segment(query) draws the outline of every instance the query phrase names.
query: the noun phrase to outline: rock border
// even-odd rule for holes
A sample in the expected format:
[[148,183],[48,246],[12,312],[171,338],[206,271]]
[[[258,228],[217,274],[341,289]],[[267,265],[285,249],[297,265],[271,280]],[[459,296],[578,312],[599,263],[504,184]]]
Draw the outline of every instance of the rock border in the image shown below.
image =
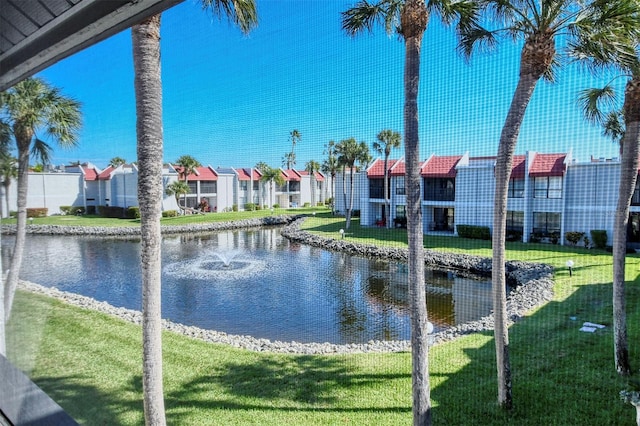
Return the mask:
[[[299,229],[307,216],[271,216],[263,218],[226,222],[172,226],[163,226],[162,233],[166,234],[228,230],[267,226],[285,225],[280,233],[291,241],[361,257],[407,262],[408,249],[370,245],[322,237]],[[208,330],[163,320],[163,329],[211,343],[220,343],[252,351],[310,355],[319,354],[374,353],[410,351],[410,341],[371,341],[361,344],[307,343],[274,341],[242,335],[234,335],[212,330]],[[553,295],[553,267],[545,264],[509,261],[506,265],[507,279],[512,288],[507,297],[507,315],[510,324],[523,317],[530,310],[552,299]],[[21,280],[19,287],[24,290],[49,296],[79,307],[98,311],[135,324],[141,324],[141,312],[117,307],[94,299]],[[425,249],[425,266],[454,271],[458,274],[468,272],[486,276],[491,274],[491,259],[472,255],[437,252]],[[29,225],[27,230],[29,234],[49,235],[140,236],[139,227],[124,227],[120,228],[41,225]],[[494,319],[492,314],[480,319],[443,330],[430,336],[431,344],[443,343],[464,335],[493,329]],[[15,226],[3,225],[2,233],[15,233]]]

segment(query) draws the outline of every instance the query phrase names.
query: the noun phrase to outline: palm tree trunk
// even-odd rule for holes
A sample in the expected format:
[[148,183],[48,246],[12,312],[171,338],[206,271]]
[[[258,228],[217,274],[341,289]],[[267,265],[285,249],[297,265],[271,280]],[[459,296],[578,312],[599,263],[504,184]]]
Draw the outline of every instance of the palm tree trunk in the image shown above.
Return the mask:
[[506,222],[508,187],[513,161],[513,157],[518,138],[519,132],[527,107],[539,78],[530,74],[521,73],[501,135],[495,170],[495,190],[492,244],[493,248],[492,273],[493,289],[494,329],[498,382],[498,401],[500,406],[510,410],[512,406],[512,387],[511,370],[509,354],[509,341],[506,312],[505,244],[506,232]]
[[617,205],[615,216],[613,240],[613,317],[614,339],[614,354],[616,371],[621,375],[626,376],[631,374],[627,337],[625,289],[625,264],[629,208],[637,180],[640,130],[640,77],[636,77],[627,83],[624,108],[625,122],[625,132],[622,144],[621,172]]
[[346,217],[346,223],[345,228],[348,229],[350,228],[351,218],[353,209],[354,189],[354,178],[353,176],[354,172],[354,168],[350,166],[350,185],[349,204],[347,208]]
[[[413,425],[431,425],[430,383],[429,374],[428,318],[424,277],[424,257],[423,226],[420,183],[418,112],[417,100],[419,85],[421,43],[428,16],[411,17],[411,23],[415,26],[410,29],[405,23],[406,14],[412,13],[419,14],[426,13],[424,2],[406,2],[402,21],[405,32],[404,109],[405,148],[406,162],[408,262],[408,277],[411,323]],[[420,30],[420,18],[425,19]]]
[[19,275],[22,263],[26,236],[27,211],[26,210],[28,186],[29,151],[31,140],[33,136],[31,131],[24,130],[22,131],[16,128],[14,131],[18,148],[17,211],[17,219],[16,236],[8,273],[4,288],[4,311],[5,321],[9,319],[11,312],[14,294],[17,287]]
[[141,253],[143,305],[142,331],[143,335],[143,386],[145,422],[149,425],[166,425],[163,392],[162,374],[161,305],[161,231],[160,227],[162,191],[163,124],[162,119],[162,90],[160,70],[160,15],[156,15],[132,27],[132,36],[135,73],[134,81],[136,98],[136,113],[137,151],[139,166],[138,193],[141,218]]
[[391,228],[390,199],[389,201],[388,193],[389,189],[388,174],[387,167],[388,169],[388,156],[385,155],[384,164],[384,184],[383,188],[384,194],[384,200],[386,212],[385,211],[386,217],[386,223],[385,221],[386,228]]

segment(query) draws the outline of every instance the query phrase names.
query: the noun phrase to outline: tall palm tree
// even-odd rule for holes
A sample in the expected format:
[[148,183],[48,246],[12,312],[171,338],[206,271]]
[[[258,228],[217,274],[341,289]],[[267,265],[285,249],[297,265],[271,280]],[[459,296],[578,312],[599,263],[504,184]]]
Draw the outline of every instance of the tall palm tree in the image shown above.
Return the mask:
[[476,17],[476,2],[464,0],[432,0],[428,2],[424,0],[380,0],[376,3],[362,0],[352,8],[343,13],[343,29],[350,35],[355,35],[366,30],[371,32],[375,25],[382,24],[388,33],[397,32],[404,41],[405,47],[404,92],[404,130],[406,165],[407,211],[407,228],[409,251],[408,261],[412,331],[412,352],[413,414],[414,424],[431,424],[431,411],[428,366],[428,352],[426,298],[424,283],[424,261],[422,223],[422,210],[420,200],[420,178],[417,98],[419,85],[420,69],[420,56],[423,36],[431,13],[436,13],[446,25],[457,19],[458,31],[472,24]]
[[379,154],[384,156],[384,160],[383,164],[384,170],[384,198],[387,217],[387,228],[391,227],[390,215],[391,216],[389,209],[390,209],[389,190],[389,179],[388,162],[392,149],[401,147],[401,138],[400,133],[389,129],[385,129],[378,133],[377,138],[378,140],[373,143],[373,149]]
[[[2,217],[8,217],[10,208],[9,197],[9,191],[12,180],[17,178],[18,174],[17,161],[18,160],[13,157],[7,153],[2,153],[0,156],[0,176],[2,180],[2,185],[4,189],[5,197],[5,201],[7,216]],[[1,202],[0,204],[0,212],[2,212]]]
[[321,166],[318,162],[314,160],[309,160],[305,166],[305,170],[310,174],[311,190],[311,201],[312,207],[316,207],[316,188],[317,184],[316,179],[316,172],[320,171]]
[[[136,100],[138,160],[139,173],[138,186],[138,197],[140,205],[142,248],[141,252],[143,303],[143,392],[145,419],[146,424],[165,425],[162,379],[162,362],[160,292],[161,285],[160,270],[160,223],[162,196],[162,113],[161,105],[162,91],[160,76],[160,15],[147,19],[132,28],[133,54],[135,74],[134,81]],[[257,14],[254,0],[201,0],[205,8],[209,8],[218,16],[226,16],[246,34],[257,24]]]
[[[618,35],[638,32],[637,6],[633,0],[592,1],[578,2],[562,0],[543,0],[539,2],[507,0],[479,0],[478,4],[486,11],[488,26],[475,25],[464,29],[460,49],[468,58],[476,47],[488,49],[495,47],[500,35],[512,40],[525,40],[521,51],[519,77],[501,134],[495,168],[495,196],[494,201],[492,275],[494,294],[495,339],[498,377],[498,402],[503,408],[510,409],[512,405],[512,387],[506,308],[505,251],[507,194],[514,153],[520,129],[528,105],[537,84],[542,78],[553,82],[555,69],[560,64],[559,55],[566,54],[582,57],[597,55],[602,62],[613,60],[622,53],[629,54],[626,48],[621,53],[615,40]],[[564,48],[560,53],[556,49],[556,41],[562,37]]]
[[579,101],[587,120],[602,126],[604,135],[620,143],[621,157],[621,169],[617,205],[614,222],[613,241],[613,302],[614,356],[615,369],[620,375],[627,376],[631,374],[631,369],[629,357],[626,318],[625,275],[627,232],[630,206],[637,180],[640,150],[640,64],[636,62],[630,66],[623,67],[629,73],[621,76],[628,78],[622,104],[611,82],[602,88],[585,90],[580,93]]
[[277,168],[272,168],[267,166],[260,170],[262,175],[261,180],[262,182],[266,182],[269,188],[269,203],[273,206],[273,188],[274,184],[279,186],[284,185],[286,181],[282,174],[281,170]]
[[18,154],[17,195],[17,226],[16,237],[8,275],[3,291],[5,320],[9,317],[23,257],[26,232],[26,209],[28,189],[28,174],[30,157],[32,153],[45,163],[49,161],[51,147],[41,138],[43,134],[55,141],[62,147],[74,147],[77,143],[77,135],[81,125],[80,103],[75,100],[60,93],[59,89],[51,86],[40,78],[30,78],[20,82],[7,91],[0,94],[0,104],[2,120],[9,124],[12,138],[16,143]]
[[[197,168],[202,166],[200,162],[196,159],[189,155],[181,155],[175,162],[176,166],[180,167],[179,173],[179,177],[183,179],[186,183],[188,181],[188,177],[193,174],[196,174]],[[187,192],[183,194],[183,206],[179,206],[184,214],[187,208],[186,201],[186,196]]]
[[323,162],[321,171],[322,170],[325,174],[329,174],[331,178],[331,204],[332,214],[335,214],[335,180],[337,173],[340,168],[335,148],[336,144],[332,139],[325,147],[324,153],[328,156]]
[[[350,172],[350,194],[348,202],[345,198],[346,218],[345,228],[348,229],[350,228],[351,217],[353,209],[354,191],[354,176],[357,165],[365,165],[370,159],[369,149],[366,143],[362,141],[358,143],[354,137],[340,141],[336,146],[336,152],[338,156],[338,161],[343,167],[343,180],[345,175],[345,168],[348,167]],[[346,196],[345,187],[343,182],[343,192]]]
[[109,164],[110,167],[116,168],[122,165],[126,164],[126,160],[124,158],[117,156],[110,159]]

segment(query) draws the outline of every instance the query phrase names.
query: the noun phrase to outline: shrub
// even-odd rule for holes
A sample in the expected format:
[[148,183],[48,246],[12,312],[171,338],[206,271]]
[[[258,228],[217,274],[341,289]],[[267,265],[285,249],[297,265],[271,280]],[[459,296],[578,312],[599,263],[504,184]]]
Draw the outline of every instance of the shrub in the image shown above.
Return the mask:
[[95,215],[96,213],[96,206],[88,206],[87,205],[86,214],[91,215]]
[[273,204],[272,208],[276,209],[281,207],[280,206],[280,205],[276,203],[277,204]]
[[263,207],[259,204],[255,204],[255,210],[257,211],[262,210]]
[[255,211],[256,209],[256,205],[253,203],[245,203],[244,208],[245,211]]
[[83,215],[85,214],[85,210],[84,206],[60,206],[60,210],[63,215]]
[[139,207],[135,206],[137,207],[128,207],[126,213],[126,217],[129,219],[136,219],[140,218],[140,214]]
[[303,208],[304,207],[306,208],[311,206],[311,203],[310,202],[306,202],[303,204]]
[[360,210],[356,210],[354,209],[351,216],[354,217],[360,217],[361,213],[361,211]]
[[26,208],[27,218],[47,217],[48,213],[48,208]]
[[238,206],[239,205],[236,204],[232,205],[232,210],[233,212],[237,212],[238,210]]
[[103,217],[112,218],[121,218],[125,216],[124,208],[115,206],[98,206],[98,214]]
[[583,232],[566,232],[565,234],[565,238],[572,246],[576,246],[583,238],[586,234]]
[[320,201],[319,200],[316,204],[316,206],[321,207],[325,206],[325,203],[324,203]]
[[590,248],[591,243],[589,237],[586,235],[584,235],[583,242],[585,248]]
[[604,250],[606,247],[607,239],[608,239],[606,230],[591,230],[590,233],[593,244],[596,248]]
[[477,239],[486,240],[490,240],[491,238],[490,228],[486,226],[462,225],[457,225],[456,228],[457,228],[458,236],[464,238]]
[[178,216],[178,212],[175,210],[167,210],[162,212],[162,217],[176,217]]
[[17,211],[10,211],[9,213],[9,217],[12,218],[16,218],[17,216]]
[[521,242],[523,237],[523,232],[518,230],[507,230],[506,239],[506,241],[510,241],[513,242],[517,241]]
[[74,207],[70,206],[60,206],[59,208],[62,215],[69,215],[73,214],[72,209]]

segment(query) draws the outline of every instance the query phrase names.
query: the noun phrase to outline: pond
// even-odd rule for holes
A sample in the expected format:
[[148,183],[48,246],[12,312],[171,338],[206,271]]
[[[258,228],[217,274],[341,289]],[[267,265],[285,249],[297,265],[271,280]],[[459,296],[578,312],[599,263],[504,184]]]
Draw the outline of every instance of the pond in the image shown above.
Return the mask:
[[[373,340],[406,340],[410,338],[410,325],[406,265],[402,263],[370,260],[289,242],[279,234],[279,229],[256,230],[164,236],[162,245],[163,259],[162,310],[164,318],[180,323],[229,333],[281,341],[347,343],[363,343]],[[139,239],[123,239],[70,236],[32,236],[28,235],[21,279],[83,295],[120,307],[141,310],[140,255]],[[490,280],[458,276],[450,272],[426,270],[428,315],[436,330],[478,319],[489,314],[492,309]],[[2,237],[3,265],[8,265],[13,237]]]

